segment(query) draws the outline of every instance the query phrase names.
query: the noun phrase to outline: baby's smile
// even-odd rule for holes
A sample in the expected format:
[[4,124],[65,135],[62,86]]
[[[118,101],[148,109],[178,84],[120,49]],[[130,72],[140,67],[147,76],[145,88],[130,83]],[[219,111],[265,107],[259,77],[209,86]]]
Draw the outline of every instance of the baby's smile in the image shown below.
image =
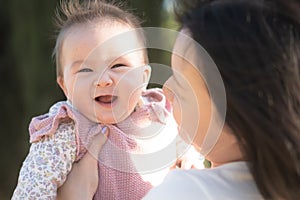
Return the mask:
[[112,104],[116,101],[118,97],[117,96],[109,95],[102,95],[97,97],[96,96],[95,101],[96,101],[102,105],[107,106]]

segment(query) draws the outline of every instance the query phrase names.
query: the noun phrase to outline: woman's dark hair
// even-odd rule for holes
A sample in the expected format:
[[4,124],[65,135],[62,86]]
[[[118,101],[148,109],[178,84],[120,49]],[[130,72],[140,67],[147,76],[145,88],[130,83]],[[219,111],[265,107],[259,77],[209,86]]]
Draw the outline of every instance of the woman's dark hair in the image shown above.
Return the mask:
[[240,142],[246,159],[250,162],[249,166],[259,190],[266,199],[299,199],[300,195],[300,5],[299,1],[287,0],[214,0],[207,1],[195,1],[191,4],[178,4],[177,11],[177,16],[182,24],[182,28],[188,29],[191,35],[209,54],[216,64],[224,82],[227,99],[227,110],[225,123],[232,129],[233,133]]

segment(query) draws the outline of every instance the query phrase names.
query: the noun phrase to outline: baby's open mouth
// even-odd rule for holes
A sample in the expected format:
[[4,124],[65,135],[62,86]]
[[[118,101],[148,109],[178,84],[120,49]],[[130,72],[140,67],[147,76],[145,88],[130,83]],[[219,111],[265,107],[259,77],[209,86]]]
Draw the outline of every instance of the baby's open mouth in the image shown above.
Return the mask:
[[104,96],[99,96],[95,98],[96,101],[103,104],[110,104],[114,102],[117,98],[117,96],[109,95],[102,95]]

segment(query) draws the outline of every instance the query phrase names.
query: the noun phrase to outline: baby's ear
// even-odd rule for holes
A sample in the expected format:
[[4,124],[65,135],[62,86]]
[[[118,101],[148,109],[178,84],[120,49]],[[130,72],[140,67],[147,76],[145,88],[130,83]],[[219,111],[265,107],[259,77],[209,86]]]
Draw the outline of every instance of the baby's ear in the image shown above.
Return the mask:
[[63,91],[66,97],[68,97],[67,88],[65,86],[64,80],[62,76],[58,76],[57,78],[57,82],[60,87]]
[[151,66],[149,65],[145,65],[144,68],[145,66],[144,70],[143,79],[144,83],[147,83],[147,85],[150,80],[151,74]]

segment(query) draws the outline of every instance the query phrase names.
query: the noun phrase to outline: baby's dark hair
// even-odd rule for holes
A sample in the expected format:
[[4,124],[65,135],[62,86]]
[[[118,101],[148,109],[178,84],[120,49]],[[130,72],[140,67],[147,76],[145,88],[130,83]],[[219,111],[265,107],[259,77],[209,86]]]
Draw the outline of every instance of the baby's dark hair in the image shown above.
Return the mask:
[[[107,2],[103,0],[62,0],[59,5],[56,11],[55,16],[55,23],[57,31],[56,44],[52,55],[56,62],[56,66],[57,76],[63,76],[61,62],[61,53],[63,40],[65,39],[65,34],[69,28],[73,26],[78,24],[82,24],[96,20],[107,20],[116,21],[121,23],[128,24],[129,26],[138,30],[137,33],[139,38],[144,45],[146,44],[146,40],[143,32],[141,28],[141,22],[139,18],[133,14],[123,9],[124,5],[120,2],[114,1]],[[148,62],[147,52],[145,47],[144,54],[145,62]]]

